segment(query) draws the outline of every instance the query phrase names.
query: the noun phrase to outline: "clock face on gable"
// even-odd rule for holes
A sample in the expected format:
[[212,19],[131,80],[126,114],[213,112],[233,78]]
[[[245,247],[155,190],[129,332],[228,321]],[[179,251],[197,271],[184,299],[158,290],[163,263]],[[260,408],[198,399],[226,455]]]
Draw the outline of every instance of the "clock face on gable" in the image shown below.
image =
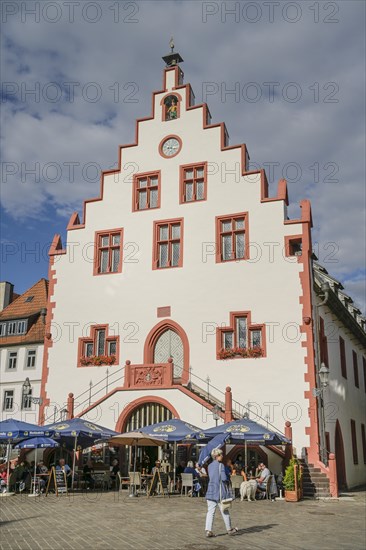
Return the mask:
[[175,156],[180,152],[182,145],[181,139],[177,136],[170,136],[163,139],[159,146],[159,151],[162,156],[166,158],[171,158]]

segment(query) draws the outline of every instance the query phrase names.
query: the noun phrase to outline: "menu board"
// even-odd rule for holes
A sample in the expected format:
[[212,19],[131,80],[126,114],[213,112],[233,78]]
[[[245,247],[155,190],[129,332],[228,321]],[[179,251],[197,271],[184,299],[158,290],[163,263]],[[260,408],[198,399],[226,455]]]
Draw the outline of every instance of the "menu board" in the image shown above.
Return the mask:
[[47,486],[46,491],[46,497],[49,492],[53,490],[57,496],[60,494],[68,494],[67,481],[65,471],[61,469],[57,469],[54,467],[52,467]]

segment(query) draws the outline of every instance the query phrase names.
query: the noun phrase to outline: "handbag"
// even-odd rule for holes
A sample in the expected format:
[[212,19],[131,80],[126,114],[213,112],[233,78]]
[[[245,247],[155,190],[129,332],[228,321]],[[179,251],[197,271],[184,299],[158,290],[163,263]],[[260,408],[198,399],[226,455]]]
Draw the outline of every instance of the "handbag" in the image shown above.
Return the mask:
[[220,502],[219,504],[222,511],[224,511],[230,509],[233,499],[232,497],[222,498],[222,483],[221,476],[222,466],[221,462],[219,467],[220,485]]

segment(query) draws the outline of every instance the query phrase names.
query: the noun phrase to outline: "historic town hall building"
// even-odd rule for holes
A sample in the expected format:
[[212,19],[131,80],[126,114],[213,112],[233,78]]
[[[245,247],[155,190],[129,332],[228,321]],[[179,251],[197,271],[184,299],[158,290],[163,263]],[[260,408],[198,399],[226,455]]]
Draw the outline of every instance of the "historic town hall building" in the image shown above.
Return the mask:
[[[71,215],[65,244],[57,234],[50,249],[49,296],[42,379],[40,422],[53,422],[55,405],[60,415],[80,415],[121,432],[176,416],[198,426],[213,426],[216,414],[227,420],[247,414],[263,423],[267,421],[283,431],[286,420],[292,423],[294,450],[329,477],[328,452],[343,453],[339,474],[341,482],[350,486],[362,483],[365,454],[365,423],[363,416],[366,377],[364,320],[358,310],[348,308],[350,298],[340,298],[341,285],[329,277],[324,269],[313,267],[311,236],[312,217],[309,200],[302,200],[300,219],[288,219],[286,181],[280,179],[276,196],[269,197],[265,170],[249,171],[249,154],[245,145],[230,145],[225,123],[212,124],[208,105],[196,105],[190,84],[184,84],[179,53],[167,55],[162,89],[152,95],[152,116],[137,121],[135,143],[119,147],[118,169],[102,172],[100,196],[84,202],[83,216]],[[319,373],[321,362],[329,369],[329,386],[322,388]],[[275,470],[280,466],[281,456],[269,450],[269,464]],[[327,325],[332,320],[332,339],[327,334]]]

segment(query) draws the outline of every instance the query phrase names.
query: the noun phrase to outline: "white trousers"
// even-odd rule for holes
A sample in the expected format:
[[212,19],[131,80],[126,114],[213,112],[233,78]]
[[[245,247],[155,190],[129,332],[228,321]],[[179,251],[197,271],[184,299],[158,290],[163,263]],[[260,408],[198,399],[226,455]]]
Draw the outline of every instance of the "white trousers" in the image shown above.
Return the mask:
[[206,521],[205,531],[212,531],[213,524],[216,508],[219,507],[222,516],[226,527],[227,531],[231,530],[231,520],[229,512],[229,509],[222,511],[220,506],[218,502],[207,500],[208,512],[207,510]]

